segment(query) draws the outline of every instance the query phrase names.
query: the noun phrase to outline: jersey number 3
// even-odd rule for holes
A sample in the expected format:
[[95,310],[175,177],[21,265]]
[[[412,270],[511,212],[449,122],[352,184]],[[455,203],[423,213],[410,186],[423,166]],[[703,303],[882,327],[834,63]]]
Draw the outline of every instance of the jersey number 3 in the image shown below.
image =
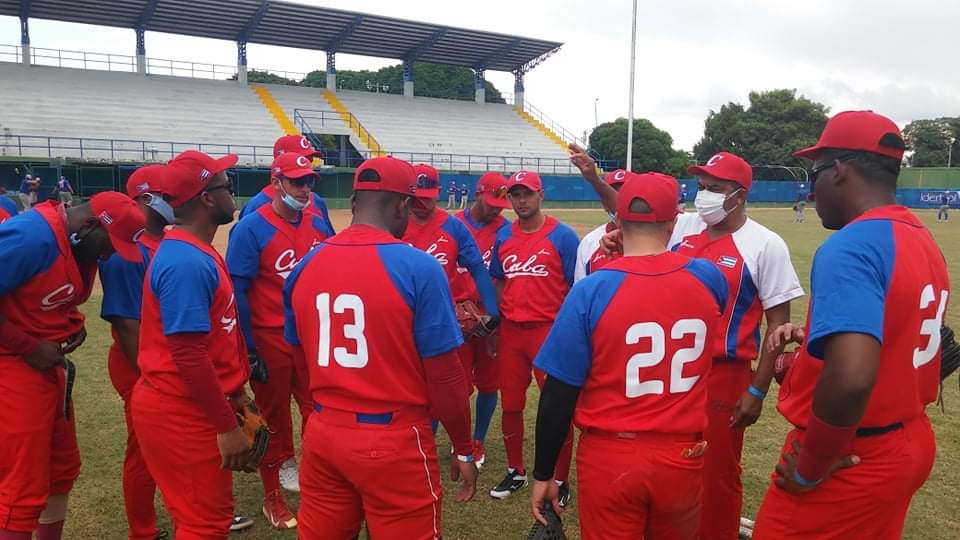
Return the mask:
[[[333,357],[336,363],[345,368],[364,368],[368,362],[368,348],[366,339],[364,335],[365,324],[364,305],[362,300],[359,296],[351,294],[342,294],[337,296],[333,303],[333,312],[337,314],[344,314],[348,310],[352,312],[354,321],[352,324],[343,324],[342,329],[343,336],[355,342],[355,351],[351,352],[345,347],[333,347]],[[319,319],[318,365],[327,368],[330,364],[331,345],[330,340],[332,334],[331,321],[331,297],[329,293],[321,293],[316,296],[316,307]]]
[[[940,292],[939,304],[936,311],[935,318],[922,320],[920,334],[929,338],[926,349],[916,348],[913,354],[913,367],[918,368],[932,361],[940,350],[941,340],[941,335],[940,331],[942,324],[949,294],[946,290]],[[921,293],[919,307],[922,310],[928,309],[932,303],[938,300],[933,284],[926,284]]]
[[[641,381],[639,369],[657,366],[662,362],[666,353],[665,330],[660,324],[653,322],[632,324],[626,332],[626,345],[635,345],[642,339],[647,338],[651,339],[651,351],[646,353],[637,353],[630,357],[626,367],[626,398],[635,398],[650,394],[663,395],[665,386],[664,381],[658,380]],[[698,380],[699,376],[683,377],[683,368],[685,364],[697,360],[704,351],[707,327],[704,321],[699,319],[684,319],[676,322],[671,329],[671,339],[678,340],[692,334],[694,338],[694,347],[677,350],[671,359],[669,382],[671,394],[688,392]]]

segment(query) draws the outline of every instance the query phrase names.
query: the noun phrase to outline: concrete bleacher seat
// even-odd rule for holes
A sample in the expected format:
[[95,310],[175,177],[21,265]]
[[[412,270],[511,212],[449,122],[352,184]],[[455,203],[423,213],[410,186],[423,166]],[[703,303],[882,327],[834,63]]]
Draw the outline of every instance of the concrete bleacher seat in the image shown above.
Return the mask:
[[[0,151],[16,152],[8,146],[15,143],[11,135],[142,141],[168,141],[186,144],[173,146],[173,153],[204,143],[203,149],[213,155],[230,151],[241,154],[241,163],[269,162],[273,155],[260,156],[261,147],[255,160],[252,146],[270,147],[282,131],[253,91],[232,81],[217,81],[113,72],[84,70],[0,63]],[[144,159],[141,144],[114,142],[114,158],[119,161],[139,161]],[[83,158],[110,159],[110,143],[84,140]],[[61,147],[51,150],[52,157],[80,158],[77,142],[55,141]],[[170,160],[171,145],[147,145],[147,160]],[[47,156],[46,148],[35,147],[22,150],[22,155]],[[31,139],[28,145],[43,145],[41,141]]]

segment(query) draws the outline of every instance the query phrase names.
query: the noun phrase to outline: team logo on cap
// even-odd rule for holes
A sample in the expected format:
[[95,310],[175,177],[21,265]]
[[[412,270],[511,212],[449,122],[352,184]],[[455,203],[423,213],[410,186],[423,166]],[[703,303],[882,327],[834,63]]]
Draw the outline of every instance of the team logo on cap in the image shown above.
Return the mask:
[[305,136],[301,136],[300,141],[300,146],[304,149],[310,149],[311,147],[310,143],[309,142]]
[[273,171],[275,175],[277,175],[281,174],[282,170],[280,167],[274,167]]
[[717,154],[713,156],[707,161],[706,166],[712,166],[722,160],[724,156],[721,154]]
[[145,182],[136,186],[136,190],[141,194],[147,192],[149,189],[149,183]]
[[206,169],[202,169],[200,172],[199,176],[199,180],[203,181],[207,181],[210,177],[212,173]]
[[626,174],[626,171],[622,170],[618,170],[614,175],[614,179],[619,181],[624,179]]
[[98,215],[98,219],[105,225],[110,225],[113,223],[113,219],[110,215],[110,214],[105,211],[103,212],[102,212]]
[[515,180],[516,182],[520,182],[525,178],[527,173],[525,172],[520,172],[515,175]]
[[134,233],[131,238],[131,242],[136,243],[138,242],[145,231],[145,229],[141,228]]
[[301,167],[307,167],[311,164],[310,163],[307,159],[307,158],[301,155],[302,156],[298,156],[297,161],[297,165]]

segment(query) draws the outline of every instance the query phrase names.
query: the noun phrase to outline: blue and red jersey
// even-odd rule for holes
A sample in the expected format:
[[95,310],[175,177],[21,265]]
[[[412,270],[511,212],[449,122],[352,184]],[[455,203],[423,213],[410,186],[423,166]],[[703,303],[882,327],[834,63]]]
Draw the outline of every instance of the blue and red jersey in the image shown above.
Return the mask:
[[[476,222],[470,217],[469,210],[462,210],[454,216],[464,224],[476,243],[484,265],[489,270],[492,258],[493,246],[497,236],[503,229],[510,226],[510,221],[501,216],[497,216],[494,220],[485,225]],[[457,276],[451,285],[454,296],[454,300],[458,302],[466,300],[479,301],[480,297],[473,279],[466,275],[470,270],[462,266],[457,267]]]
[[442,270],[432,257],[378,229],[365,225],[353,225],[311,251],[289,277],[284,288],[285,338],[291,344],[302,347],[310,375],[310,387],[314,401],[324,407],[371,414],[391,412],[408,407],[427,407],[428,398],[423,359],[443,355],[458,348],[463,342],[449,287]]
[[115,253],[107,260],[99,263],[99,269],[100,279],[103,290],[103,296],[100,315],[102,319],[109,321],[114,318],[140,320],[141,315],[144,284],[144,280],[149,263],[160,244],[161,238],[154,237],[144,232],[138,242],[138,247],[142,256],[142,261],[136,263],[125,260]]
[[785,243],[779,235],[750,219],[734,233],[711,239],[706,223],[695,213],[686,213],[679,216],[670,244],[672,250],[684,255],[705,259],[716,265],[727,279],[731,297],[722,318],[720,331],[716,335],[714,354],[716,358],[736,359],[748,363],[758,357],[760,344],[760,327],[765,311],[804,295]]
[[546,216],[543,226],[537,231],[528,233],[521,230],[518,221],[500,230],[495,241],[490,269],[491,276],[504,281],[500,310],[505,318],[515,322],[553,322],[568,291],[573,284],[579,240],[573,229],[550,216]]
[[[273,184],[269,184],[247,202],[241,210],[238,220],[241,220],[265,205],[270,205],[275,195],[275,189]],[[329,212],[324,199],[314,192],[311,192],[310,204],[304,210],[305,212],[318,214],[323,219],[329,229],[333,232],[334,228],[329,217]]]
[[233,288],[223,260],[213,248],[185,231],[174,229],[166,233],[147,270],[143,292],[143,302],[138,359],[143,381],[162,393],[185,397],[191,396],[172,358],[167,336],[180,333],[206,333],[207,354],[216,374],[219,386],[224,395],[232,395],[241,389],[248,378],[249,370],[245,347],[238,324]]
[[571,291],[534,363],[536,367],[564,383],[582,388],[574,419],[577,426],[616,432],[639,432],[646,431],[689,434],[702,432],[707,426],[707,387],[705,378],[711,368],[713,355],[710,346],[727,302],[728,286],[720,271],[709,262],[667,252],[653,256],[619,258],[576,284]]
[[[97,269],[96,263],[81,268],[74,256],[70,246],[64,205],[48,201],[10,219],[0,225],[0,312],[12,323],[34,338],[60,344],[83,329],[85,318],[76,307],[88,300]],[[0,355],[11,354],[0,345]]]
[[321,215],[302,211],[298,222],[292,223],[279,216],[273,209],[272,205],[263,205],[238,223],[231,231],[226,258],[227,267],[234,280],[241,323],[248,346],[252,345],[252,329],[259,328],[282,330],[284,323],[282,304],[282,294],[284,282],[294,268],[312,248],[335,233]]
[[18,210],[15,202],[6,196],[0,195],[0,223],[2,223],[8,219],[18,214]]
[[906,422],[923,413],[926,405],[936,400],[940,381],[940,334],[950,294],[950,281],[943,255],[930,233],[913,213],[903,206],[885,206],[868,211],[828,238],[816,252],[811,271],[811,299],[807,323],[806,342],[780,390],[778,409],[792,425],[804,428],[811,412],[814,389],[823,366],[825,342],[834,334],[857,333],[869,335],[881,343],[878,375],[866,411],[860,423],[861,427],[884,427],[897,422]]

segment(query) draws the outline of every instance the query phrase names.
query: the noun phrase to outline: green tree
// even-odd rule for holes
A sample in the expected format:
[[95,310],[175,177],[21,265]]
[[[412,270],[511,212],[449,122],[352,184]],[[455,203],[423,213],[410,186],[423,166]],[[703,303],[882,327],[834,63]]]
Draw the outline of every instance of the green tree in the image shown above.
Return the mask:
[[694,159],[703,162],[719,151],[728,151],[739,155],[755,165],[771,164],[800,165],[800,161],[792,156],[792,152],[814,144],[825,126],[829,109],[824,105],[797,95],[796,90],[781,89],[763,92],[750,92],[749,97],[749,106],[731,102],[722,106],[719,111],[710,111],[705,123],[704,135],[694,147]]
[[[247,75],[249,83],[254,83],[277,84],[295,86],[299,85],[301,83],[272,73],[255,70],[250,70]],[[228,80],[237,80],[237,75],[235,75]]]
[[[632,170],[638,172],[647,172],[651,171],[664,172],[677,176],[685,174],[686,166],[689,156],[684,152],[679,152],[673,149],[673,140],[669,133],[659,129],[647,119],[634,119],[632,163]],[[590,147],[606,160],[617,161],[622,167],[626,162],[628,119],[619,118],[615,121],[601,124],[592,132],[589,138]]]
[[[949,159],[951,166],[960,159],[960,118],[943,117],[938,119],[925,119],[915,120],[906,125],[903,131],[908,150],[912,152],[909,158],[909,165],[916,167],[946,167]],[[952,154],[950,148],[952,144]]]
[[[468,68],[424,63],[414,63],[413,72],[415,84],[415,95],[419,96],[461,100],[474,100],[474,72]],[[401,94],[403,89],[403,74],[402,64],[382,68],[376,71],[363,70],[359,71],[343,70],[337,72],[337,85],[339,89],[362,91],[367,91],[379,84],[382,93]],[[326,71],[318,70],[308,74],[301,83],[303,86],[326,87]],[[495,103],[504,103],[505,101],[499,91],[487,80],[485,87],[486,102]]]

